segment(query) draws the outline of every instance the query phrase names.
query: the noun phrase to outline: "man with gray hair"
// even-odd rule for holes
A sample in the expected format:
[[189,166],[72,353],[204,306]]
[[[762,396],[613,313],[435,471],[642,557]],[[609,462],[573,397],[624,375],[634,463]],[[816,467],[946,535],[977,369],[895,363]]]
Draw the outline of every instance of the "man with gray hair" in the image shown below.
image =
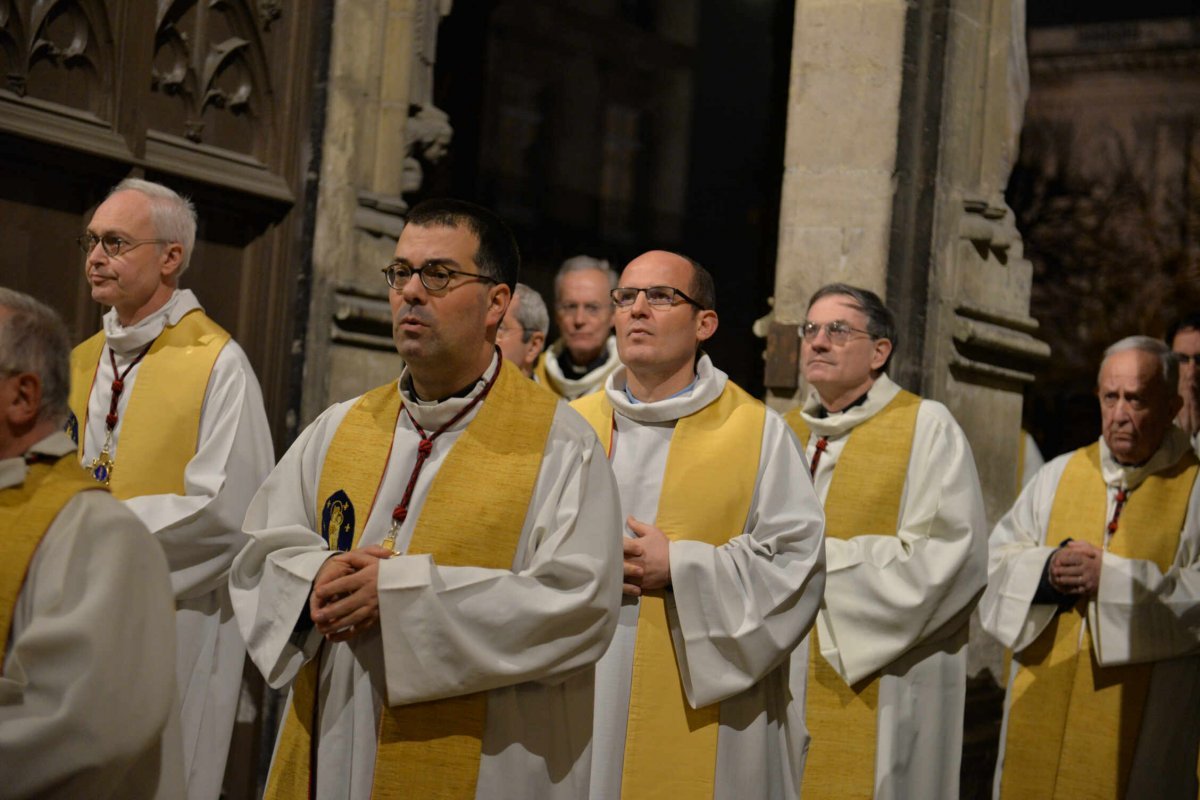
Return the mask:
[[784,416],[806,449],[812,479],[826,516],[827,579],[824,600],[812,633],[792,660],[792,692],[806,698],[807,724],[812,737],[803,778],[803,797],[957,797],[965,699],[968,619],[985,579],[987,523],[975,463],[965,435],[945,406],[903,390],[885,374],[897,337],[893,315],[874,292],[845,284],[829,284],[812,295],[802,329],[801,368],[812,390],[803,405]]
[[616,341],[611,334],[614,317],[614,309],[609,293],[617,287],[618,276],[606,260],[581,255],[565,260],[555,277],[555,320],[561,337],[547,349],[536,366],[534,374],[537,381],[565,399],[572,400],[600,390],[608,376],[620,366]]
[[273,452],[259,384],[242,348],[205,314],[193,292],[179,288],[179,276],[187,268],[196,238],[196,216],[191,203],[164,185],[130,178],[118,184],[96,210],[80,242],[92,298],[108,308],[101,331],[75,348],[72,357],[71,423],[82,464],[132,510],[156,536],[170,563],[178,632],[177,677],[189,800],[214,800],[220,793],[246,651],[233,616],[227,585],[229,565],[246,540],[240,529],[248,504],[273,465]]
[[537,291],[522,283],[518,283],[497,331],[496,342],[505,358],[517,365],[524,375],[532,377],[534,367],[544,347],[549,327],[549,316],[545,303]]
[[1052,460],[1038,472],[991,534],[989,584],[979,606],[982,627],[1014,651],[995,786],[996,797],[1196,797],[1197,746],[1200,741],[1200,631],[1196,618],[1200,600],[1200,466],[1184,431],[1171,424],[1182,402],[1177,392],[1177,363],[1164,343],[1146,336],[1131,336],[1107,349],[1097,379],[1103,431],[1098,442]]
[[78,468],[73,441],[60,430],[66,417],[70,347],[65,329],[53,311],[24,294],[0,286],[0,754],[0,783],[4,797],[177,798],[184,789],[178,725],[174,710],[174,626],[172,597],[166,560],[139,518]]

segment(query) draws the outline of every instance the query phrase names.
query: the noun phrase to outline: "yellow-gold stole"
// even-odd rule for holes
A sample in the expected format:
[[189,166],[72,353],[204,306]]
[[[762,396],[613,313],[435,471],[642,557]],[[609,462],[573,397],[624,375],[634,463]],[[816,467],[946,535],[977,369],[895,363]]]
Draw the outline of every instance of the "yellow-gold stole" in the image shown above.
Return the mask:
[[[110,486],[112,493],[121,500],[149,494],[185,494],[184,471],[197,449],[201,414],[212,369],[230,335],[198,309],[188,312],[176,325],[165,327],[142,361],[121,424],[119,446]],[[83,457],[88,404],[100,360],[104,355],[106,340],[103,330],[74,348],[71,358],[72,382],[69,403],[78,424],[78,456]]]
[[[719,703],[693,710],[686,700],[676,660],[667,617],[667,592],[647,591],[641,598],[634,654],[629,713],[622,774],[622,798],[674,800],[712,796],[715,779],[719,714]],[[766,407],[729,381],[718,399],[694,414],[678,420],[672,434],[655,524],[673,540],[703,541],[718,547],[743,532],[757,479]],[[613,409],[604,391],[581,398],[572,404],[591,424],[611,457]]]
[[[853,429],[836,463],[824,505],[827,537],[845,540],[864,534],[895,535],[921,398],[902,390],[882,410]],[[812,737],[802,783],[802,797],[811,798],[873,798],[877,730],[878,676],[850,687],[821,655],[816,626],[810,634],[806,710],[806,722]],[[784,416],[804,446],[808,442],[810,432],[797,407]]]
[[106,490],[81,469],[74,455],[68,454],[52,463],[35,463],[30,465],[25,479],[22,484],[0,490],[0,670],[3,666],[5,645],[8,640],[15,607],[33,556],[48,528],[66,503],[80,491]]

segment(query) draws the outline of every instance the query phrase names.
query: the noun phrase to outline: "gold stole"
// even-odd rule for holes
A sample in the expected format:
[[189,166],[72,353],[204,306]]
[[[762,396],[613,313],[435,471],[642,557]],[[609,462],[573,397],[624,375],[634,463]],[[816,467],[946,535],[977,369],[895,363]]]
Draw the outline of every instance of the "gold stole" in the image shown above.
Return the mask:
[[[825,536],[845,540],[864,534],[895,535],[899,521],[900,505],[908,470],[920,398],[902,389],[883,410],[853,429],[837,461],[824,505],[826,517]],[[803,775],[802,795],[807,798],[871,798],[874,794],[875,754],[877,732],[878,676],[849,687],[821,654],[816,626],[810,635],[806,709],[806,721],[812,738]],[[811,434],[797,407],[784,417],[805,446]]]
[[80,467],[74,456],[69,454],[52,463],[35,463],[30,465],[23,484],[0,490],[0,603],[0,669],[4,666],[5,644],[8,640],[16,604],[32,558],[46,531],[66,503],[80,491],[105,490]]
[[[635,646],[628,723],[622,775],[622,797],[675,799],[713,796],[715,776],[719,714],[719,703],[693,710],[686,702],[668,623],[666,592],[659,590],[642,595]],[[766,407],[729,381],[720,397],[703,409],[678,421],[672,434],[655,524],[673,540],[703,541],[717,547],[742,533],[757,479]],[[573,405],[592,425],[607,451],[612,447],[613,412],[605,391],[576,400]]]
[[[212,369],[230,335],[198,309],[187,313],[176,325],[164,328],[137,369],[137,377],[123,417],[111,485],[112,494],[122,500],[149,494],[184,494],[184,471],[197,449],[201,414]],[[70,406],[79,425],[78,454],[82,459],[89,401],[100,359],[105,356],[106,339],[103,330],[76,347],[72,352]]]
[[[1085,623],[1087,603],[1082,601],[1072,609],[1058,615],[1032,644],[1014,657],[1019,669],[1013,681],[1001,789],[1002,798],[1112,798],[1123,797],[1139,733],[1153,663],[1103,667],[1095,663],[1090,632]],[[1197,460],[1190,452],[1171,467],[1147,478],[1130,493],[1107,551],[1123,557],[1153,561],[1164,573],[1174,560],[1197,468]],[[1069,461],[1056,490],[1045,542],[1050,547],[1070,537],[1102,548],[1106,526],[1107,490],[1101,473],[1099,443],[1076,451]]]
[[[431,554],[438,566],[467,566],[511,570],[541,464],[558,399],[532,384],[511,364],[501,359],[501,373],[479,410],[447,455],[431,484],[406,554]],[[475,796],[486,714],[487,693],[477,693],[390,708],[383,703],[371,798],[462,798]],[[347,414],[331,441],[320,478],[316,512],[319,520],[326,500],[341,490],[365,512],[354,520],[353,546],[357,547],[389,459],[401,399],[394,382],[365,394]],[[293,685],[293,696],[270,775],[266,798],[308,798],[314,753],[312,731],[320,661],[314,657],[302,668]]]

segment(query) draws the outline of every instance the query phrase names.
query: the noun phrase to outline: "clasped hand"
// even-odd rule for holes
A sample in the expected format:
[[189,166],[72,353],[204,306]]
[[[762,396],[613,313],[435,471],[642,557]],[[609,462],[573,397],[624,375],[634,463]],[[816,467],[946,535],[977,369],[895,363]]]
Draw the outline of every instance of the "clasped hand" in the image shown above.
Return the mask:
[[377,545],[371,545],[335,555],[325,561],[314,580],[309,600],[309,612],[317,630],[331,642],[347,641],[360,635],[379,620],[378,592],[379,561],[392,557],[392,551]]
[[626,523],[636,538],[623,537],[624,561],[624,576],[623,591],[625,595],[640,596],[643,592],[664,588],[671,583],[669,556],[669,539],[663,531],[653,525],[628,517]]
[[1094,596],[1098,591],[1103,551],[1093,545],[1083,541],[1071,540],[1055,552],[1051,559],[1049,577],[1054,588],[1061,593],[1071,595]]

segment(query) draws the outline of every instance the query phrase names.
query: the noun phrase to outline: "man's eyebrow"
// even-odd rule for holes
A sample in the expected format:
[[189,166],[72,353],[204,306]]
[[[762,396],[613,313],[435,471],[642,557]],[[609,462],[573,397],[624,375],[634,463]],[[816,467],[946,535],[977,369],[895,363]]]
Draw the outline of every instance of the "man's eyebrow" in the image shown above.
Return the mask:
[[86,233],[98,236],[105,236],[114,235],[129,239],[135,238],[130,233],[122,229],[116,228],[111,228],[100,231],[97,231],[89,225],[86,230]]
[[[456,260],[446,257],[428,259],[423,262],[422,268],[433,266],[447,266],[453,268],[460,266]],[[412,262],[406,258],[400,257],[395,257],[390,264],[412,267]]]

